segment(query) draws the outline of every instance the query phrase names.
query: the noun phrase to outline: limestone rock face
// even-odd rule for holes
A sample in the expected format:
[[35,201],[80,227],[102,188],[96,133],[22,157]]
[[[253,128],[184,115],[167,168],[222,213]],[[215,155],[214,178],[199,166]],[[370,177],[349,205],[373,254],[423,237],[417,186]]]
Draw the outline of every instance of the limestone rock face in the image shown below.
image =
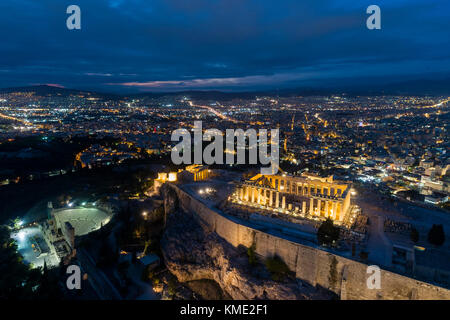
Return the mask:
[[167,215],[166,229],[162,240],[161,245],[167,268],[182,282],[196,280],[207,279],[216,281],[226,293],[234,299],[278,299],[282,300],[295,299],[320,299],[326,298],[311,287],[300,286],[294,278],[281,283],[273,281],[269,277],[255,273],[255,268],[249,265],[245,248],[235,248],[222,239],[214,233],[204,230],[195,220],[193,216],[178,209]]

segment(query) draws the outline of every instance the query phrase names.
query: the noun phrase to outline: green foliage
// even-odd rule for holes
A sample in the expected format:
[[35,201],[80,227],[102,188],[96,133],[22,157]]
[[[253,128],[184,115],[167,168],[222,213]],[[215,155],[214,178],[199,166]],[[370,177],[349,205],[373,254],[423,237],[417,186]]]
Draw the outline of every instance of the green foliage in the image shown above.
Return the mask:
[[436,225],[434,223],[428,234],[428,242],[432,244],[437,246],[441,246],[445,241],[445,235],[444,230],[442,225]]
[[17,218],[13,220],[13,224],[15,229],[19,229],[21,225],[20,226],[21,220],[21,219],[17,217]]
[[412,228],[411,231],[410,237],[413,242],[416,243],[419,241],[419,233],[417,229],[416,228]]
[[154,278],[154,272],[150,270],[149,266],[147,266],[143,271],[141,276],[141,280],[145,282],[150,281]]
[[255,251],[255,244],[254,244],[247,249],[248,260],[249,264],[253,266],[254,265],[257,263],[257,259]]
[[337,273],[337,264],[338,262],[335,256],[331,256],[330,266],[329,275],[329,279],[330,287],[334,289],[337,283],[338,274]]
[[150,251],[149,248],[151,244],[151,240],[147,240],[146,242],[145,240],[145,246],[143,251],[143,255],[147,255]]
[[170,280],[169,278],[168,285],[168,292],[170,296],[174,296],[176,293],[176,283],[175,279],[171,278]]
[[265,262],[266,268],[271,272],[272,276],[272,280],[276,281],[280,281],[284,279],[285,276],[289,274],[290,271],[288,267],[285,263],[280,257],[276,256],[272,257],[274,258],[267,258]]
[[335,243],[339,238],[340,230],[338,227],[334,226],[333,221],[329,218],[327,218],[321,225],[318,230],[317,233],[317,238],[320,245],[331,245]]
[[41,270],[37,269],[32,269],[23,263],[23,259],[17,251],[17,246],[14,240],[10,238],[10,232],[7,226],[0,226],[0,299],[44,299],[48,298],[57,299],[60,295],[57,283],[57,279],[44,267],[44,274],[41,274]]

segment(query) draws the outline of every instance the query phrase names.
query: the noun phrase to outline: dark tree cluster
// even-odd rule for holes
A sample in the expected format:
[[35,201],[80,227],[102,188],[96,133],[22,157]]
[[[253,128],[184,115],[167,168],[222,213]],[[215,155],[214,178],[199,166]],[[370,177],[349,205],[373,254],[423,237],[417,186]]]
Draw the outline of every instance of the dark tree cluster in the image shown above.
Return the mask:
[[339,238],[340,233],[340,229],[338,227],[334,226],[333,222],[330,218],[326,218],[328,219],[324,221],[319,228],[317,232],[317,236],[318,242],[321,245],[331,245],[335,243]]
[[32,269],[23,262],[23,258],[17,251],[17,246],[14,240],[10,238],[10,230],[5,226],[0,226],[0,299],[59,299],[60,295],[57,276],[55,272],[50,272],[45,264],[43,270],[37,269]]

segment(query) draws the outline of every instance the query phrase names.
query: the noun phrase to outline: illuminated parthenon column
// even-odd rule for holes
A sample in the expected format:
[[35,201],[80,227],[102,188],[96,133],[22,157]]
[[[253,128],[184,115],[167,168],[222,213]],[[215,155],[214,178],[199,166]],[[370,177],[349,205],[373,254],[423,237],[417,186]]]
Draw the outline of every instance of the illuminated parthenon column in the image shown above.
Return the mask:
[[[301,177],[281,176],[271,176],[264,179],[253,179],[238,189],[236,194],[239,199],[243,201],[276,209],[280,209],[299,212],[313,216],[329,217],[334,220],[343,220],[350,207],[350,198],[347,185],[335,183],[319,179],[305,179]],[[300,198],[293,200],[299,204],[288,203],[291,194]],[[207,177],[206,171],[198,173],[198,178],[202,179]],[[263,183],[268,182],[270,187]]]
[[334,220],[336,219],[337,213],[337,203],[338,202],[334,201],[332,203],[332,217],[330,217]]
[[277,190],[276,195],[275,208],[279,208],[279,196],[280,194]]

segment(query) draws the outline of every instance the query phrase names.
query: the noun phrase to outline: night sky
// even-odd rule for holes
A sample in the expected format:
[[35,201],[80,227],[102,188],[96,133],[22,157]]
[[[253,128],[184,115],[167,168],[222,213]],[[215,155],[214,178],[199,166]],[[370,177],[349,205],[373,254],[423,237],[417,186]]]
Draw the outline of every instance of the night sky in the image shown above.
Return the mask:
[[[318,87],[338,84],[355,85],[419,79],[441,79],[450,77],[450,0],[391,0],[387,1],[343,0],[139,0],[0,0],[0,87],[12,87],[45,84],[74,88],[118,92],[197,90],[215,89],[231,91],[260,90],[275,88]],[[83,29],[76,31],[66,29],[66,7],[72,4],[80,5]],[[366,7],[375,3],[381,7],[382,30],[368,30],[366,26]]]

